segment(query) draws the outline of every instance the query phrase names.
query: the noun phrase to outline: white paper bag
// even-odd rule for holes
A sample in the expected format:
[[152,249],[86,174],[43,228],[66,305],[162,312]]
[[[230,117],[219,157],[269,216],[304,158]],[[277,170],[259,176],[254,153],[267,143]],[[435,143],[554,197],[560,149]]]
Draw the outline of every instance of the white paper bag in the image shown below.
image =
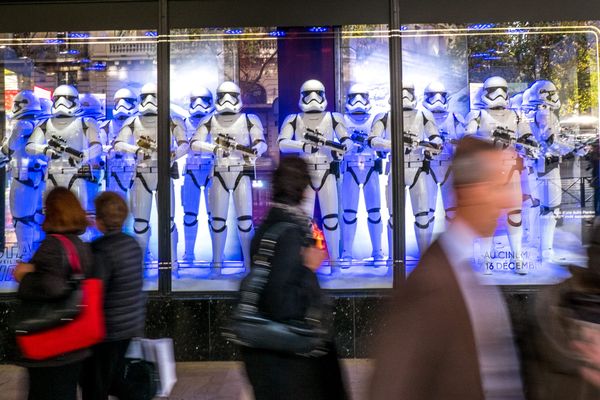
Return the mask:
[[173,342],[171,338],[155,339],[134,338],[131,343],[126,354],[126,358],[141,359],[155,364],[159,379],[159,382],[156,396],[163,397],[169,396],[177,380],[176,375],[176,366],[174,358],[174,351]]

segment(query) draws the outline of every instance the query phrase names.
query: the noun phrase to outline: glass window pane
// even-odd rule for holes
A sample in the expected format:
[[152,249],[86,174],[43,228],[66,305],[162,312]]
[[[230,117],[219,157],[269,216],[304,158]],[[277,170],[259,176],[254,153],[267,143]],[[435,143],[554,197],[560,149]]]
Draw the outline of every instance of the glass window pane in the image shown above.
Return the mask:
[[[126,196],[133,178],[133,155],[115,147],[115,140],[134,122],[130,118],[140,110],[139,95],[145,85],[156,82],[156,33],[152,31],[96,31],[92,32],[29,32],[6,35],[2,40],[4,108],[6,112],[6,124],[2,152],[8,164],[5,170],[6,206],[5,241],[7,250],[2,255],[2,268],[9,268],[19,260],[28,261],[43,237],[41,226],[43,218],[42,196],[56,186],[67,187],[77,195],[88,215],[92,225],[81,237],[85,240],[92,240],[102,233],[93,226],[95,216],[94,199],[99,193],[107,189],[117,191]],[[146,270],[145,289],[157,289],[156,267]],[[0,284],[0,291],[12,291],[16,287],[5,270],[5,279]],[[133,217],[126,221],[125,231],[132,233],[135,225]]]
[[547,24],[511,23],[506,24],[478,24],[466,26],[438,25],[413,25],[403,30],[403,59],[404,87],[403,98],[405,139],[407,143],[405,161],[406,201],[406,245],[409,270],[414,268],[424,249],[445,230],[454,216],[455,199],[451,189],[453,174],[449,167],[455,141],[465,135],[474,135],[516,152],[503,160],[506,182],[523,200],[520,205],[505,211],[493,236],[473,242],[473,261],[485,282],[496,284],[551,284],[568,277],[568,264],[585,265],[585,248],[589,243],[592,223],[598,209],[596,205],[598,126],[598,44],[596,23],[559,23]]
[[[323,287],[332,289],[376,287],[391,287],[391,269],[387,265],[387,247],[383,233],[388,211],[380,204],[386,180],[382,173],[381,155],[373,153],[367,143],[373,118],[377,113],[388,110],[389,76],[387,33],[382,26],[350,26],[346,27],[262,28],[232,28],[171,31],[171,93],[173,115],[185,116],[190,153],[178,160],[179,178],[173,181],[175,201],[175,222],[178,232],[178,253],[173,285],[173,290],[236,290],[249,265],[249,247],[254,231],[266,215],[271,197],[270,178],[282,153],[301,153],[312,168],[313,184],[305,205],[306,211],[324,231],[330,257],[318,274]],[[351,206],[357,209],[357,225],[350,224],[346,247],[351,249],[343,253],[343,237],[348,229],[343,222],[344,209],[342,192],[345,173],[344,140],[351,140],[343,114],[346,107],[346,93],[354,83],[361,83],[367,92],[350,101],[354,105],[366,101],[365,109],[354,106],[358,120],[356,141],[363,143],[355,146],[348,141],[348,154],[354,154],[352,167],[360,182],[353,186]],[[364,196],[355,193],[369,175],[369,204],[365,205]],[[372,231],[376,249],[371,249],[368,218],[375,221]],[[313,146],[315,153],[306,153],[301,149]],[[304,134],[312,132],[314,141]]]

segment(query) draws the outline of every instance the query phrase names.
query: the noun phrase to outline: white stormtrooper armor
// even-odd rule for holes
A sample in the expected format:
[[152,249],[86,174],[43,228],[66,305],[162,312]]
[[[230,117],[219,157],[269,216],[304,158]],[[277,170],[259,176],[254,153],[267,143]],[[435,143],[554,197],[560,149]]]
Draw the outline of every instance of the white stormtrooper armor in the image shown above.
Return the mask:
[[[486,105],[484,109],[470,113],[466,128],[466,134],[473,134],[479,137],[493,141],[500,148],[515,147],[520,138],[529,131],[528,124],[520,119],[519,112],[509,109],[508,84],[502,77],[490,77],[484,83],[481,101]],[[522,250],[522,238],[523,234],[522,219],[522,211],[520,207],[507,211],[507,233],[512,253],[515,271],[523,275],[527,272],[523,269]],[[522,165],[518,158],[516,152],[508,153],[503,161],[503,172],[507,177],[506,185],[513,185],[516,193],[521,193],[521,181],[520,176]],[[484,258],[486,275],[491,273],[492,238],[487,238],[482,241],[482,248],[485,253]]]
[[[89,177],[86,182],[87,190],[87,204],[85,208],[87,212],[93,214],[95,210],[94,200],[101,189],[104,180],[106,161],[104,154],[101,154],[89,162],[91,169]],[[105,115],[102,109],[102,105],[97,97],[90,93],[86,93],[79,96],[81,107],[81,116],[94,119],[101,126],[105,119]],[[106,138],[102,129],[99,132],[100,141],[103,147],[106,145]]]
[[132,184],[135,171],[135,161],[133,155],[129,153],[119,153],[114,150],[115,142],[122,127],[125,121],[137,114],[138,103],[138,99],[134,92],[128,88],[121,88],[115,92],[113,99],[114,101],[113,106],[112,119],[104,122],[101,126],[107,160],[107,189],[121,194],[124,198],[128,198],[130,188]]
[[342,260],[352,260],[352,249],[356,231],[357,221],[357,211],[361,184],[362,186],[368,216],[368,224],[372,247],[372,256],[376,261],[385,258],[381,247],[382,221],[380,212],[381,206],[379,175],[382,171],[382,161],[373,149],[368,145],[368,141],[374,116],[370,113],[371,105],[367,88],[360,84],[355,84],[350,87],[346,98],[344,122],[354,144],[344,156],[345,167],[342,186],[343,190],[342,202],[343,208],[343,247]]
[[531,128],[541,147],[541,155],[537,162],[537,183],[536,188],[540,203],[540,230],[542,258],[552,260],[554,255],[553,248],[553,240],[562,200],[562,192],[560,170],[560,165],[562,158],[575,150],[573,143],[562,135],[557,112],[560,107],[560,101],[556,88],[552,82],[543,80],[535,82],[532,86],[530,102],[533,109],[532,114]]
[[242,103],[240,88],[234,82],[224,82],[217,89],[215,105],[216,113],[204,119],[199,125],[191,141],[191,150],[206,155],[214,155],[214,164],[209,193],[210,226],[212,234],[213,268],[222,266],[224,249],[226,244],[229,197],[232,192],[236,211],[238,232],[242,250],[244,266],[250,268],[250,243],[253,235],[251,178],[247,172],[249,167],[254,166],[256,158],[261,156],[267,149],[261,122],[257,115],[241,113]]
[[[207,210],[209,210],[208,191],[214,160],[214,154],[201,153],[190,150],[187,157],[184,172],[184,183],[182,187],[181,198],[184,211],[184,227],[185,247],[184,260],[191,261],[195,259],[194,251],[198,229],[198,214],[202,189],[204,187],[204,198]],[[201,123],[206,121],[214,111],[213,95],[210,90],[204,87],[198,87],[192,91],[190,97],[189,112],[190,116],[186,120],[186,129],[188,140],[192,138]]]
[[[435,205],[428,193],[429,180],[431,179],[429,162],[432,156],[440,150],[442,142],[430,112],[416,109],[417,102],[413,84],[404,82],[403,87],[403,120],[405,132],[404,148],[405,152],[404,163],[405,184],[409,189],[411,202],[415,219],[415,234],[420,254],[423,254],[425,250],[430,244],[433,232]],[[390,152],[392,134],[389,124],[390,113],[378,115],[373,124],[370,140],[371,147],[377,151]],[[392,204],[392,177],[388,170],[388,180],[386,195],[390,217],[388,221],[388,242],[390,258],[392,258],[393,243]]]
[[464,134],[464,120],[462,116],[448,111],[449,103],[448,94],[445,86],[439,82],[431,82],[424,91],[423,107],[431,113],[443,144],[441,151],[438,155],[433,156],[430,162],[432,180],[429,181],[434,184],[429,187],[431,202],[435,207],[437,200],[437,185],[441,187],[442,198],[444,206],[446,221],[451,221],[455,218],[456,204],[452,182],[451,162],[453,155],[454,147],[457,142]]
[[[157,89],[155,84],[149,83],[142,86],[138,108],[139,115],[131,117],[124,122],[116,140],[114,146],[115,151],[134,155],[136,160],[136,167],[134,180],[131,192],[132,211],[134,219],[134,231],[145,253],[147,249],[150,232],[150,220],[153,198],[156,194],[158,179],[158,155],[157,151],[158,133],[158,112]],[[187,153],[189,147],[185,133],[184,121],[177,118],[171,118],[170,130],[172,171],[176,169],[176,161]],[[171,185],[170,193],[171,201],[170,219],[171,223],[171,262],[177,262],[177,230],[174,221],[174,199],[173,186]]]
[[36,242],[41,234],[40,226],[36,217],[39,201],[42,197],[46,161],[41,156],[31,156],[25,152],[26,145],[42,113],[39,99],[29,90],[23,90],[14,97],[9,132],[2,145],[2,155],[5,160],[9,160],[10,186],[9,205],[15,230],[18,251],[17,256],[18,261],[28,262],[33,254]]
[[[278,140],[281,153],[299,153],[308,164],[311,176],[311,184],[303,207],[308,216],[313,216],[316,195],[319,199],[325,238],[331,262],[337,262],[339,258],[339,227],[337,181],[339,177],[339,161],[351,143],[341,114],[325,111],[327,104],[324,85],[317,80],[308,80],[301,86],[299,104],[302,113],[288,115],[282,125]],[[308,139],[307,134],[320,139],[317,143]],[[332,149],[337,146],[337,150]]]
[[52,117],[37,125],[26,146],[26,151],[32,155],[43,155],[47,157],[48,163],[46,192],[47,191],[59,186],[67,188],[77,195],[84,208],[88,204],[86,182],[92,179],[92,169],[89,162],[102,154],[102,149],[97,122],[92,118],[80,116],[82,112],[78,92],[73,86],[63,85],[57,87],[53,94]]

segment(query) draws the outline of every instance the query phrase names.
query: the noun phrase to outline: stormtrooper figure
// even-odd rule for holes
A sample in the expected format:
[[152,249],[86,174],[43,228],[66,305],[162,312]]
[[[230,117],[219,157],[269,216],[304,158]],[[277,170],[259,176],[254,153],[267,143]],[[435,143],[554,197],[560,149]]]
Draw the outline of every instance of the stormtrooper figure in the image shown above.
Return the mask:
[[371,105],[367,88],[360,84],[355,84],[350,87],[346,98],[344,122],[354,144],[344,156],[345,168],[342,185],[343,189],[342,203],[344,212],[343,217],[343,260],[352,260],[352,249],[356,231],[357,217],[357,210],[361,184],[362,186],[368,216],[368,225],[372,248],[372,256],[374,260],[380,260],[384,258],[381,246],[382,224],[380,211],[381,205],[379,175],[382,171],[382,163],[375,151],[368,146],[368,140],[374,115],[370,113]]
[[[194,251],[198,229],[198,214],[202,187],[204,187],[204,194],[206,209],[209,210],[208,201],[208,190],[213,163],[214,154],[201,153],[190,150],[187,157],[184,172],[184,183],[182,187],[181,198],[184,211],[184,227],[185,247],[184,260],[191,261],[195,259]],[[204,87],[197,87],[191,93],[189,107],[189,116],[186,120],[186,128],[187,136],[190,140],[197,130],[200,124],[210,116],[214,110],[213,96],[210,90]]]
[[[523,243],[539,243],[539,229],[540,203],[538,190],[537,173],[537,161],[540,155],[540,144],[530,128],[530,131],[524,133],[520,138],[521,146],[519,153],[523,163],[523,168],[521,174],[521,187],[523,198]],[[531,101],[531,87],[520,94],[515,95],[511,100],[510,108],[518,112],[522,121],[531,124],[533,117]]]
[[552,82],[545,80],[535,81],[531,88],[531,97],[530,101],[533,115],[531,123],[531,128],[541,147],[541,155],[537,162],[537,191],[540,201],[541,209],[540,222],[541,250],[543,259],[552,260],[554,256],[553,247],[553,240],[558,217],[560,213],[559,209],[562,199],[562,192],[560,170],[560,165],[562,158],[575,150],[574,143],[562,134],[557,113],[561,105],[557,89]]
[[125,121],[137,114],[138,102],[137,97],[131,89],[127,88],[121,88],[115,92],[113,97],[114,101],[113,106],[112,119],[105,121],[101,126],[103,139],[107,160],[107,189],[121,194],[124,198],[128,197],[135,171],[135,161],[133,156],[129,153],[119,153],[114,150],[115,141]]
[[[99,156],[89,162],[90,168],[90,173],[86,183],[87,189],[87,200],[86,211],[91,214],[95,214],[94,200],[103,185],[104,179],[104,170],[106,163],[104,154],[100,154]],[[86,93],[79,96],[81,105],[81,116],[94,119],[100,126],[105,119],[105,115],[103,111],[101,103],[97,97],[90,93]],[[103,148],[106,142],[101,128],[98,135]]]
[[299,153],[307,162],[311,176],[311,184],[303,206],[304,211],[310,216],[314,215],[315,198],[318,196],[322,216],[325,240],[328,248],[330,261],[335,264],[339,259],[339,230],[337,180],[339,176],[339,161],[351,143],[341,114],[325,111],[327,104],[324,85],[320,81],[312,79],[304,82],[300,89],[299,105],[301,113],[288,115],[282,125],[278,140],[279,146],[282,153]]
[[[528,132],[528,124],[521,120],[518,112],[509,109],[508,84],[503,78],[496,76],[487,79],[484,83],[481,101],[486,105],[483,109],[470,112],[465,132],[492,141],[501,148],[514,148],[519,139]],[[512,252],[515,271],[520,274],[524,274],[521,246],[523,232],[522,225],[522,211],[520,206],[507,211],[507,234]],[[506,152],[503,162],[503,174],[507,176],[506,184],[514,186],[515,193],[521,193],[520,178],[521,164],[518,160],[516,152]],[[484,253],[485,273],[491,274],[493,267],[491,262],[492,254],[492,238],[485,238],[481,242]]]
[[[157,151],[158,131],[158,113],[157,86],[151,82],[143,86],[140,93],[138,110],[140,115],[131,117],[125,121],[115,141],[114,148],[116,152],[134,154],[136,161],[136,167],[134,180],[131,192],[132,213],[134,218],[134,231],[146,255],[150,233],[150,219],[153,201],[157,189],[158,179],[158,155]],[[175,161],[184,156],[189,148],[185,133],[184,121],[176,118],[171,118],[171,127],[169,133],[171,137],[171,152],[172,172],[176,167]],[[177,231],[174,221],[174,192],[171,184],[171,208],[170,212],[171,228],[171,260],[175,263],[177,259]]]
[[42,111],[39,99],[29,90],[25,90],[18,93],[14,98],[9,128],[9,132],[2,145],[2,157],[4,161],[9,161],[9,170],[11,178],[9,204],[17,241],[17,260],[24,262],[29,261],[35,249],[35,243],[40,233],[39,226],[36,222],[36,213],[39,200],[42,196],[44,175],[46,162],[39,156],[31,156],[25,152],[25,147],[38,121],[42,116]]
[[42,155],[47,157],[48,163],[46,192],[47,191],[59,186],[67,188],[77,195],[84,208],[88,203],[86,183],[92,178],[92,171],[89,162],[100,156],[102,152],[102,148],[99,136],[99,128],[96,121],[92,118],[80,116],[82,112],[79,94],[73,86],[67,85],[60,85],[53,93],[52,117],[37,125],[26,146],[26,151],[31,155]]
[[210,225],[212,234],[213,267],[217,268],[222,266],[227,233],[227,221],[230,193],[232,193],[236,211],[238,232],[242,250],[244,266],[250,268],[250,243],[253,235],[251,178],[247,172],[247,167],[252,167],[256,161],[267,149],[261,122],[257,115],[241,113],[242,106],[241,93],[239,86],[233,82],[224,82],[217,89],[215,105],[215,114],[206,118],[199,126],[191,141],[191,150],[205,155],[215,155],[213,175],[209,190]]
[[464,135],[464,120],[462,116],[448,111],[449,103],[448,94],[444,85],[439,82],[432,82],[424,89],[424,98],[422,103],[423,107],[431,113],[443,144],[441,152],[430,160],[432,180],[429,181],[434,184],[429,187],[432,204],[436,204],[437,185],[440,185],[445,214],[446,221],[451,221],[455,218],[456,206],[452,184],[452,172],[450,167],[453,154],[454,146],[459,139]]
[[[430,175],[430,159],[440,152],[442,142],[430,112],[417,110],[417,100],[413,83],[404,82],[403,86],[402,97],[404,131],[404,147],[405,153],[404,164],[405,184],[409,189],[411,203],[415,220],[415,233],[417,245],[421,255],[429,245],[432,237],[434,220],[435,205],[429,195],[428,190]],[[389,113],[377,116],[373,125],[370,140],[371,147],[378,151],[391,152],[392,136]],[[392,196],[392,177],[388,170],[388,182],[386,192],[386,196],[390,217],[388,221],[388,242],[390,258],[392,258],[393,251]]]

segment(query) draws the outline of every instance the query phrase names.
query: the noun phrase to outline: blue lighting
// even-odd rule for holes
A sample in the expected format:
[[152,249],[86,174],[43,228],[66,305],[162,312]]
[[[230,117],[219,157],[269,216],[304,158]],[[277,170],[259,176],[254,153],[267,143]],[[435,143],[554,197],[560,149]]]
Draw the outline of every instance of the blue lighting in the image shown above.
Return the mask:
[[89,70],[102,71],[106,69],[106,63],[104,62],[96,62],[94,63],[88,67],[84,68],[87,70]]
[[482,59],[487,60],[498,60],[502,59],[502,57],[496,56],[488,56],[490,57],[485,57]]
[[408,26],[406,25],[401,25],[401,26],[400,30],[403,31],[404,31],[408,30]]
[[157,31],[148,31],[143,35],[150,37],[157,37],[158,35]]
[[237,28],[233,29],[227,29],[223,32],[226,34],[233,35],[239,35],[244,33],[243,29]]
[[68,35],[69,38],[82,39],[91,37],[89,33],[79,32],[70,32]]
[[476,24],[468,26],[469,29],[476,30],[484,30],[493,28],[497,25],[493,23],[485,23],[483,24]]
[[274,30],[274,31],[269,32],[269,36],[274,37],[282,37],[286,36],[286,32],[278,30]]
[[89,63],[90,61],[90,59],[86,58],[82,59],[79,61],[82,63]]
[[66,52],[71,55],[76,55],[80,53],[80,51],[75,49],[70,49]]
[[63,44],[64,42],[64,40],[62,39],[49,39],[45,40],[45,43],[50,44]]
[[308,28],[308,31],[314,33],[323,33],[328,31],[330,29],[327,27],[319,26],[316,26]]

